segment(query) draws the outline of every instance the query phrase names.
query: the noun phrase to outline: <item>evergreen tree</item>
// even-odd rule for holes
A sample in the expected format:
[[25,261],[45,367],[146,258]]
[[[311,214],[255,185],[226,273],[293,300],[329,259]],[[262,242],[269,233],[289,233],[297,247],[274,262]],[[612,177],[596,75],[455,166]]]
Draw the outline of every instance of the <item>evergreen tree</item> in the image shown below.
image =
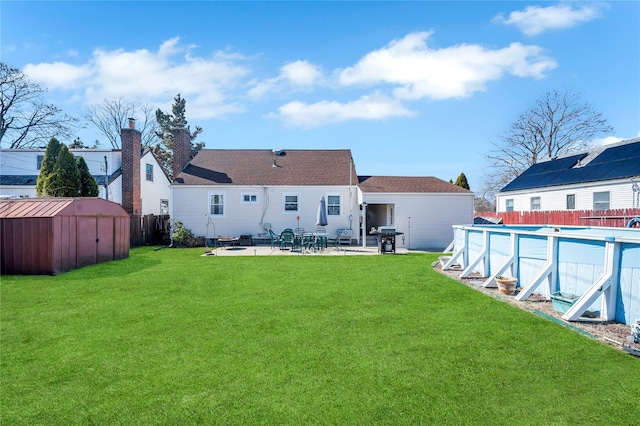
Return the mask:
[[56,163],[62,144],[55,138],[51,138],[47,145],[39,174],[36,183],[36,195],[39,196],[47,195],[44,189],[46,180],[51,172],[52,172]]
[[97,197],[99,193],[98,185],[95,179],[91,174],[88,167],[86,162],[82,156],[80,156],[77,161],[77,165],[80,177],[80,190],[79,197]]
[[[172,129],[177,128],[190,128],[185,117],[186,105],[186,101],[178,94],[174,99],[172,107],[172,114],[167,114],[159,109],[156,112],[156,122],[158,123],[160,130],[156,131],[156,136],[161,140],[152,149],[154,155],[161,164],[166,174],[171,178],[173,173],[172,167],[173,157],[173,140]],[[194,141],[203,130],[197,125],[193,133],[190,131],[191,149],[191,153],[190,158],[192,158],[205,146],[205,142],[194,143]]]
[[66,145],[62,144],[59,155],[53,170],[46,179],[44,191],[47,195],[55,197],[75,197],[79,196],[80,190],[80,174],[74,156],[68,149]]
[[469,190],[470,190],[470,186],[469,185],[466,177],[464,173],[461,173],[458,177],[455,183],[455,185],[466,189]]

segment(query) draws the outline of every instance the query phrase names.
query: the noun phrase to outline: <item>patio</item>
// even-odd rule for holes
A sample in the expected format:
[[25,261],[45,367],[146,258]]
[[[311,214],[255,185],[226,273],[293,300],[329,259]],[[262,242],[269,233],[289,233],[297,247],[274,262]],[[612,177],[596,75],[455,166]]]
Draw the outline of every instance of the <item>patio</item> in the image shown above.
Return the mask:
[[[255,246],[241,246],[221,248],[217,247],[205,248],[205,252],[202,256],[330,256],[379,255],[377,246],[373,246],[364,248],[361,246],[341,246],[335,247],[331,246],[322,250],[292,250],[288,249],[282,250],[277,247],[273,248],[263,245],[257,245]],[[405,248],[396,248],[396,254],[408,254],[409,250]]]

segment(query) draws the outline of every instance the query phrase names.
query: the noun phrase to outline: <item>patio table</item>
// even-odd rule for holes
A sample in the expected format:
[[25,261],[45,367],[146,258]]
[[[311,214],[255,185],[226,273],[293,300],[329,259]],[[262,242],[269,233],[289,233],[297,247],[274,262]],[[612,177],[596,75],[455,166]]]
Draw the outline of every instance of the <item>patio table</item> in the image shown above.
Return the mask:
[[313,238],[313,247],[314,251],[318,249],[322,250],[327,248],[327,242],[329,234],[325,232],[312,232],[304,234],[304,238]]
[[237,247],[239,241],[239,237],[219,237],[218,240],[219,245],[220,243],[220,247],[225,249],[230,247],[233,248]]

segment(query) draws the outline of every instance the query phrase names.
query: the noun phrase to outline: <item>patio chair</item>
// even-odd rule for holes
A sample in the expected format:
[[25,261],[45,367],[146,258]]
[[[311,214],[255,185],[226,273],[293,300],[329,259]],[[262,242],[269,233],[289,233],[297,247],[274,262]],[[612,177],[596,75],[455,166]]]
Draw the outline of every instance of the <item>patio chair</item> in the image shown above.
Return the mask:
[[279,248],[280,244],[280,237],[274,233],[270,228],[269,230],[268,230],[272,249],[276,247],[277,245]]
[[281,233],[280,238],[280,249],[283,250],[287,248],[287,246],[290,246],[292,251],[294,249],[295,245],[295,235],[293,231],[289,229],[286,229]]
[[314,249],[315,251],[316,238],[313,233],[304,233],[301,240],[301,249],[309,250]]

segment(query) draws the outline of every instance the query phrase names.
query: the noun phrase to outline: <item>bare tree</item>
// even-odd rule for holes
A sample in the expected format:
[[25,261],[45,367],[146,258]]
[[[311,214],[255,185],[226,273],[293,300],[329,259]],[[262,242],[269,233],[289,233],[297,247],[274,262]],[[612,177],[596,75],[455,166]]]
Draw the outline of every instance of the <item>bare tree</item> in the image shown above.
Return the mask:
[[493,195],[530,166],[542,160],[550,159],[586,148],[596,136],[612,133],[614,129],[608,124],[607,120],[588,103],[582,100],[582,94],[567,90],[563,92],[553,90],[545,93],[535,101],[535,105],[523,113],[512,124],[508,132],[502,137],[499,143],[491,142],[495,149],[486,155],[489,168],[482,190],[483,195]]
[[132,103],[128,102],[122,97],[116,99],[106,100],[99,104],[94,104],[86,108],[86,119],[98,129],[108,140],[112,148],[117,149],[121,148],[121,144],[120,135],[121,129],[127,127],[129,118],[136,118],[137,128],[142,134],[141,139],[143,147],[150,147],[155,143],[156,133],[158,126],[155,120],[155,115],[154,108],[146,104],[138,106]]
[[46,90],[37,84],[31,83],[26,75],[19,69],[10,67],[4,63],[0,62],[0,146],[14,149],[35,147],[46,144],[51,137],[70,138],[73,129],[77,127],[78,120],[62,113],[60,109],[51,104],[46,103],[43,98]]
[[495,205],[485,198],[483,197],[475,197],[474,202],[474,212],[477,213],[494,213],[495,211]]

